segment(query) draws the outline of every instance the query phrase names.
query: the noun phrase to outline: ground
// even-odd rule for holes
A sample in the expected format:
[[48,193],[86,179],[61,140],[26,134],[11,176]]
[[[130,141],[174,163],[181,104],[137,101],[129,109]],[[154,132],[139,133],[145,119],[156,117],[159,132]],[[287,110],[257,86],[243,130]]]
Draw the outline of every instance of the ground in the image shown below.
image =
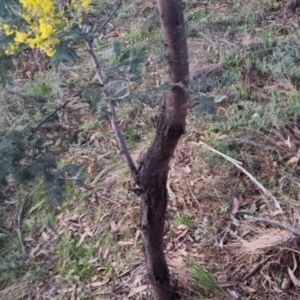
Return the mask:
[[[165,231],[165,251],[172,279],[183,299],[299,299],[300,278],[299,259],[299,165],[300,152],[299,33],[299,1],[191,1],[185,1],[185,15],[191,71],[190,102],[186,131],[177,148],[170,167],[168,185],[169,201]],[[92,112],[89,104],[94,101],[92,92],[101,97],[95,73],[84,45],[78,45],[79,58],[77,62],[64,65],[59,72],[47,69],[46,57],[28,53],[28,60],[15,60],[16,69],[7,88],[0,91],[1,110],[0,114],[1,134],[10,127],[20,131],[27,127],[34,128],[48,115],[69,99],[69,104],[35,132],[49,141],[51,152],[60,157],[60,164],[76,163],[85,166],[83,176],[84,186],[80,187],[68,182],[63,204],[55,207],[47,205],[42,183],[38,181],[23,187],[11,181],[0,201],[0,299],[151,299],[151,292],[144,265],[139,225],[139,197],[131,191],[134,186],[110,124],[96,109]],[[154,0],[132,0],[124,3],[103,34],[95,42],[95,51],[105,74],[111,75],[106,68],[113,60],[112,42],[118,39],[125,48],[136,47],[145,49],[145,57],[142,80],[128,85],[132,98],[116,105],[119,124],[135,163],[145,152],[154,136],[156,123],[166,86],[165,60],[161,44],[159,23]],[[104,21],[114,6],[114,1],[93,1],[107,13],[95,15]]]

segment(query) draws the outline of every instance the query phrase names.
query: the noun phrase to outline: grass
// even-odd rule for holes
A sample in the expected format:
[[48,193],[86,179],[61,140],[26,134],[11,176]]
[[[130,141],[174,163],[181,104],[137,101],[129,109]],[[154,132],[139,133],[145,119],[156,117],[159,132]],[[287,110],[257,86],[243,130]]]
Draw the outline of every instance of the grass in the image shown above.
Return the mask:
[[[187,1],[185,10],[191,69],[198,69],[214,63],[222,64],[222,75],[209,76],[195,80],[192,97],[208,96],[213,98],[226,95],[223,101],[215,104],[215,112],[211,115],[204,113],[197,120],[191,109],[188,116],[186,133],[179,144],[170,166],[168,191],[170,199],[165,229],[165,249],[172,279],[177,282],[183,299],[194,299],[200,296],[206,299],[221,299],[224,295],[221,283],[234,284],[227,289],[239,293],[241,299],[268,299],[276,294],[274,287],[280,288],[283,276],[281,266],[293,268],[293,254],[298,259],[297,249],[292,240],[288,246],[280,245],[256,256],[242,252],[255,246],[256,238],[272,229],[259,223],[249,224],[242,215],[265,216],[285,220],[297,227],[299,214],[298,193],[298,154],[300,135],[299,121],[300,107],[297,28],[292,25],[296,15],[290,14],[290,23],[284,24],[280,14],[283,2],[250,0],[246,5],[240,1],[231,3]],[[21,130],[35,127],[42,119],[74,94],[83,83],[89,90],[74,98],[61,117],[54,116],[47,128],[36,133],[44,136],[56,146],[48,148],[61,158],[61,163],[80,163],[85,165],[84,181],[86,185],[80,188],[68,183],[63,206],[56,208],[46,207],[44,191],[39,184],[25,188],[11,184],[5,200],[0,202],[0,299],[21,299],[26,296],[55,299],[72,298],[76,290],[81,299],[125,299],[131,293],[149,283],[145,273],[139,224],[139,199],[131,190],[133,186],[109,123],[98,114],[91,114],[86,100],[99,102],[99,89],[93,82],[94,72],[85,48],[81,46],[79,63],[66,66],[59,75],[52,70],[38,72],[30,79],[24,79],[19,67],[9,88],[25,97],[0,91],[1,106],[0,119],[1,128],[13,127]],[[154,1],[132,1],[124,4],[115,21],[118,37],[124,48],[137,45],[145,50],[145,71],[141,82],[130,84],[132,95],[143,94],[145,100],[160,103],[164,93],[165,71],[159,27],[155,18]],[[150,107],[133,95],[131,102],[117,104],[119,123],[135,162],[143,154],[154,136],[159,107]],[[248,177],[238,170],[228,160],[195,145],[201,140],[219,151],[237,160],[279,200],[284,212],[279,214],[273,204]],[[95,49],[102,65],[112,61],[111,47],[102,47],[113,42],[113,38],[104,36],[96,44]],[[261,271],[246,282],[240,279],[261,261],[268,261]],[[298,299],[298,291],[292,288],[279,295],[284,299]],[[151,299],[148,289],[134,295],[133,299]],[[19,226],[17,222],[21,201],[26,199]],[[268,288],[263,292],[260,285],[264,278],[269,278]],[[63,121],[63,129],[57,130],[52,125]],[[110,1],[100,1],[103,9],[108,9]],[[21,234],[25,257],[18,236],[18,230]],[[147,27],[146,20],[152,20],[153,27]],[[236,212],[233,199],[237,199],[239,205]],[[256,291],[249,294],[249,287]]]
[[68,279],[71,283],[74,279],[77,281],[83,282],[87,282],[93,275],[95,271],[88,263],[88,260],[95,255],[96,249],[87,249],[82,246],[78,246],[73,242],[68,241],[68,237],[66,236],[65,240],[58,244],[55,252],[59,258],[57,271],[62,277]]
[[207,297],[209,291],[210,292],[217,293],[223,296],[226,296],[226,292],[221,288],[220,288],[213,275],[211,274],[200,265],[199,265],[195,263],[190,268],[191,277],[198,289],[198,295],[201,297]]
[[184,225],[188,227],[189,228],[191,228],[193,226],[193,222],[192,217],[186,214],[181,214],[183,215],[179,215],[176,219],[176,220],[179,226],[180,225]]

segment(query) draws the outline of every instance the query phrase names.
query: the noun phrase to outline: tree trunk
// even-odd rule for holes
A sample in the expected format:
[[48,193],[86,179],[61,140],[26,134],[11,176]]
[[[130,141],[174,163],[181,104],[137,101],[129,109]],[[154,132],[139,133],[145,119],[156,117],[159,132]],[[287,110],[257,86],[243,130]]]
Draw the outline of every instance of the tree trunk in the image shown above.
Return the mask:
[[188,103],[188,94],[186,88],[189,82],[189,68],[187,46],[184,24],[182,5],[182,0],[158,0],[158,6],[160,18],[163,44],[166,52],[166,56],[168,60],[167,67],[169,77],[170,89],[166,92],[166,96],[159,121],[157,127],[156,135],[153,142],[148,151],[141,161],[138,172],[138,183],[141,189],[141,227],[143,244],[147,273],[149,277],[153,291],[156,300],[171,300],[174,296],[170,282],[169,272],[163,250],[163,240],[165,217],[168,199],[166,184],[168,175],[169,163],[179,140],[185,129],[185,121]]

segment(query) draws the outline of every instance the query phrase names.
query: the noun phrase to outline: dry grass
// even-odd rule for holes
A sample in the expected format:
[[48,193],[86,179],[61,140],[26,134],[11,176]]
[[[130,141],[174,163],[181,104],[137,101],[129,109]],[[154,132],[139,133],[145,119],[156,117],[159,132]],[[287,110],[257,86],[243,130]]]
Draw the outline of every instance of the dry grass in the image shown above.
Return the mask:
[[[209,92],[210,96],[225,95],[227,100],[217,104],[216,114],[196,120],[191,110],[188,116],[186,134],[181,140],[170,166],[168,189],[170,198],[165,229],[165,251],[173,282],[177,285],[183,300],[199,299],[201,293],[203,299],[222,299],[213,288],[207,290],[191,279],[189,270],[197,262],[213,275],[217,283],[234,299],[300,299],[298,281],[300,276],[298,239],[290,232],[269,224],[248,221],[243,215],[257,215],[299,227],[299,150],[300,144],[298,79],[289,77],[282,78],[255,61],[252,54],[265,55],[268,62],[268,51],[260,51],[258,45],[267,45],[271,35],[278,39],[293,39],[299,31],[295,25],[299,12],[288,9],[283,1],[278,8],[275,1],[253,1],[246,4],[240,1],[233,3],[215,1],[187,4],[186,13],[188,19],[189,49],[193,83],[205,76],[220,83],[221,76],[233,71],[239,78],[229,86],[218,85]],[[16,188],[11,187],[12,200],[2,203],[0,209],[6,212],[1,218],[6,229],[12,232],[22,196],[31,194],[23,215],[21,229],[26,253],[37,266],[30,270],[9,270],[10,280],[0,293],[0,299],[17,299],[22,297],[60,299],[150,299],[151,292],[144,267],[139,225],[139,198],[129,190],[134,187],[110,126],[107,122],[97,122],[95,116],[89,114],[87,107],[74,99],[67,111],[67,117],[60,120],[67,129],[66,136],[81,127],[83,144],[63,145],[56,150],[65,163],[76,162],[86,166],[86,186],[78,189],[69,185],[64,206],[55,210],[44,207],[42,190],[36,187],[31,191],[15,193]],[[121,15],[124,19],[118,19],[118,36],[128,43],[135,38],[147,48],[147,63],[145,77],[141,83],[131,85],[136,93],[163,84],[165,75],[164,65],[155,58],[160,50],[158,28],[144,28],[143,23],[153,11],[154,1],[137,1],[136,7],[131,3],[128,7],[132,18],[126,19],[125,7]],[[133,102],[117,106],[120,127],[133,146],[132,154],[135,162],[145,152],[155,132],[155,121],[160,109]],[[225,155],[241,162],[244,168],[276,197],[282,206],[282,213],[249,178],[225,159],[196,145],[204,141]],[[90,60],[86,53],[81,53],[82,73],[79,79],[76,67],[69,67],[63,70],[64,81],[79,85],[90,80],[92,70],[84,63]],[[129,30],[136,26],[135,18],[141,17],[139,23],[146,40],[136,36]],[[17,242],[10,246],[1,245],[2,255],[13,249],[20,252],[20,246]],[[56,139],[55,128],[42,128],[41,133]],[[4,110],[12,111],[16,104],[12,95],[11,100]],[[21,281],[24,273],[29,274],[32,283]],[[15,88],[22,90],[24,84],[16,79]],[[72,92],[65,88],[63,98],[72,96]],[[103,52],[106,58],[110,51],[99,49],[98,56]],[[7,124],[8,120],[1,115],[0,124]],[[132,140],[132,132],[137,133],[140,139]],[[162,92],[155,95],[158,101],[162,96]],[[105,39],[109,42],[113,39],[108,35]],[[199,91],[191,96],[197,97]]]
[[3,300],[9,300],[25,298],[26,296],[30,295],[30,294],[32,290],[32,286],[29,282],[23,281],[21,281],[17,283],[12,285],[0,291],[0,299]]

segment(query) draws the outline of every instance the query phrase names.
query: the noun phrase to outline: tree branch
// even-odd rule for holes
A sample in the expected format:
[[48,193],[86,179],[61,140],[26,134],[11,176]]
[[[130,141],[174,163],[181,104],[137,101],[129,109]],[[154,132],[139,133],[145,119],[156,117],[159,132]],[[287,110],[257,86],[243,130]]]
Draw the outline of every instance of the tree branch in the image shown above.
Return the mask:
[[[95,70],[97,75],[100,86],[102,87],[104,86],[104,82],[102,78],[101,71],[98,61],[93,50],[92,43],[93,45],[93,39],[86,39],[86,44]],[[121,0],[119,0],[117,3],[117,4],[112,12],[108,18],[102,25],[98,31],[100,33],[105,27],[108,23],[119,8],[120,8],[121,4]]]
[[121,4],[121,0],[119,0],[117,3],[116,7],[114,9],[108,18],[102,25],[98,31],[100,33],[105,27],[108,23],[119,8],[120,8]]
[[131,157],[129,152],[125,141],[120,131],[117,121],[116,114],[114,106],[111,101],[109,101],[110,111],[111,115],[110,118],[112,126],[113,129],[119,145],[121,152],[124,156],[126,161],[132,177],[135,183],[137,183],[137,175],[138,171]]
[[[116,112],[112,101],[109,101],[110,118],[111,124],[113,129],[120,148],[121,152],[124,156],[132,177],[135,183],[137,183],[137,175],[138,171],[129,153],[128,148],[119,128],[117,120]],[[93,41],[94,40],[90,39],[85,41],[90,55],[93,66],[96,72],[99,84],[104,89],[104,93],[107,98],[107,93],[104,87],[105,84],[101,73],[101,69],[99,65],[98,61],[93,48]],[[119,0],[117,5],[107,21],[101,26],[101,31],[109,21],[115,12],[116,12],[120,5],[121,1]]]
[[90,55],[93,66],[96,72],[99,83],[99,84],[102,88],[104,85],[104,80],[102,79],[101,70],[97,59],[95,55],[95,53],[92,46],[93,40],[90,39],[85,41],[88,49],[89,55]]

